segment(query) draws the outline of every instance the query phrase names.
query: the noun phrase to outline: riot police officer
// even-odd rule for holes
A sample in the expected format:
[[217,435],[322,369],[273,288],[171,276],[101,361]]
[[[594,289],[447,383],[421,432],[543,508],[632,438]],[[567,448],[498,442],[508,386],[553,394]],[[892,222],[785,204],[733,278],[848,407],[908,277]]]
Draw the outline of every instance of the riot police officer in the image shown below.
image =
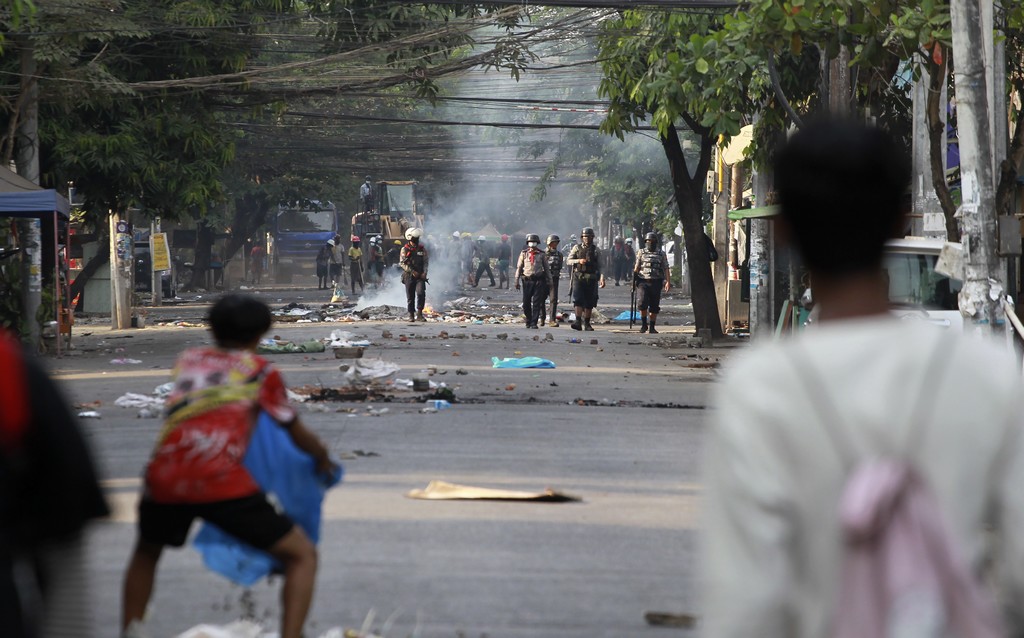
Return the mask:
[[523,308],[527,329],[538,329],[538,322],[544,311],[544,300],[547,295],[551,280],[547,256],[545,252],[541,250],[539,236],[531,233],[527,238],[527,245],[520,253],[515,273],[515,290],[520,290],[522,281],[523,299]]
[[658,247],[658,237],[656,233],[650,232],[646,234],[644,247],[637,256],[633,269],[634,281],[638,297],[638,304],[641,314],[641,333],[657,334],[656,325],[657,315],[660,311],[660,301],[662,292],[670,290],[670,266],[665,252]]
[[[546,253],[551,279],[549,294],[550,309],[549,322],[551,327],[558,327],[559,323],[557,319],[557,309],[559,290],[559,278],[563,267],[564,257],[559,248],[560,239],[558,235],[552,234],[547,237],[547,249]],[[544,313],[542,312],[539,324],[544,325]]]
[[426,248],[420,241],[422,230],[418,228],[411,228],[406,231],[405,236],[408,241],[401,249],[399,264],[403,272],[402,281],[406,288],[407,304],[410,321],[426,321],[423,312],[425,304],[425,289],[429,260]]
[[605,280],[601,270],[600,252],[594,243],[594,229],[586,226],[581,233],[581,242],[571,248],[567,261],[572,268],[572,299],[577,317],[570,327],[575,330],[593,331],[591,320],[593,309],[597,306],[598,296],[598,289],[605,287]]

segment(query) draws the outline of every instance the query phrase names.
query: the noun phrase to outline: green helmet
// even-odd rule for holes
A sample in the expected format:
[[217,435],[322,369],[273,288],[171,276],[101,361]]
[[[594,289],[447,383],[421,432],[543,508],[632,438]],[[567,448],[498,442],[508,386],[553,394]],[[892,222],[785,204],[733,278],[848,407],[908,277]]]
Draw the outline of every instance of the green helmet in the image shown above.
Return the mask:
[[588,236],[592,238],[593,238],[595,234],[593,228],[589,227],[584,227],[580,235],[584,237]]
[[554,242],[560,242],[560,238],[559,236],[554,234],[550,234],[547,238],[546,244],[550,244]]

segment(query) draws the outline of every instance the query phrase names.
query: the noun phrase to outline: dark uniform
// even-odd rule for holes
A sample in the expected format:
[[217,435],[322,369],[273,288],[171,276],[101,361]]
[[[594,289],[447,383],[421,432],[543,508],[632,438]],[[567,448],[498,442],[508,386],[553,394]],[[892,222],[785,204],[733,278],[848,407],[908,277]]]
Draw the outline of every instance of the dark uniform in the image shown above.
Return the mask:
[[[592,330],[590,319],[592,311],[596,306],[599,298],[598,292],[602,278],[599,249],[591,241],[589,244],[580,243],[573,247],[566,262],[573,267],[572,292],[572,300],[576,309],[577,319],[572,325],[573,329],[580,330],[580,321],[583,321],[583,329]],[[585,259],[585,263],[580,262]]]
[[551,282],[551,278],[546,254],[538,246],[540,238],[536,235],[529,235],[528,240],[528,246],[524,248],[519,257],[515,273],[515,288],[519,290],[522,281],[523,299],[523,309],[527,328],[538,329],[538,322],[544,310],[544,302]]
[[425,305],[425,289],[429,260],[426,247],[419,240],[419,235],[412,234],[420,229],[412,229],[406,233],[410,240],[402,247],[399,263],[403,271],[402,281],[406,288],[407,306],[411,321],[425,321],[422,311]]
[[497,263],[499,279],[498,284],[499,288],[503,287],[507,289],[509,286],[509,271],[512,253],[512,248],[507,235],[502,235],[501,242],[497,248]]
[[637,290],[637,304],[641,314],[641,332],[658,333],[655,327],[657,315],[660,311],[660,301],[663,289],[666,283],[669,269],[668,258],[664,251],[656,247],[657,238],[653,233],[649,233],[647,238],[646,245],[637,256],[633,269]]
[[493,273],[490,263],[490,256],[484,239],[480,238],[474,248],[474,257],[478,259],[478,266],[474,278],[474,286],[478,286],[481,278],[486,272],[490,280],[490,287],[496,286]]
[[[555,235],[548,236],[548,248],[546,252],[551,279],[549,294],[550,311],[549,320],[551,327],[556,327],[559,325],[557,319],[557,309],[559,290],[559,281],[564,262],[564,257],[558,248],[559,237]],[[541,326],[545,322],[542,314],[541,321]]]

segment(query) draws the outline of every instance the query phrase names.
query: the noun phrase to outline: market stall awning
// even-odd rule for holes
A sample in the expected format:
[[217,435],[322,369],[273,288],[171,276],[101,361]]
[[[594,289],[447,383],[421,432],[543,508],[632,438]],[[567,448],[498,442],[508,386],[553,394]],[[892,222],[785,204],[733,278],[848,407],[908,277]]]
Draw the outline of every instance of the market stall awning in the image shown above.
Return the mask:
[[67,199],[52,189],[43,189],[6,168],[0,168],[0,216],[7,217],[33,217],[44,212],[58,212],[66,218],[70,211],[70,205]]

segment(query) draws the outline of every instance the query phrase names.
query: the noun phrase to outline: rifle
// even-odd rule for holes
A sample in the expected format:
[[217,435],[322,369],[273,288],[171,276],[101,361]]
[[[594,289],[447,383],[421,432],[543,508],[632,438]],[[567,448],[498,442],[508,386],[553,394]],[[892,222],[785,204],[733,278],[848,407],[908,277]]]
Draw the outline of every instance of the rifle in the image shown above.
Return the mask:
[[636,308],[637,298],[636,300],[637,288],[636,273],[633,271],[632,276],[631,305],[630,310],[630,331],[634,327]]

